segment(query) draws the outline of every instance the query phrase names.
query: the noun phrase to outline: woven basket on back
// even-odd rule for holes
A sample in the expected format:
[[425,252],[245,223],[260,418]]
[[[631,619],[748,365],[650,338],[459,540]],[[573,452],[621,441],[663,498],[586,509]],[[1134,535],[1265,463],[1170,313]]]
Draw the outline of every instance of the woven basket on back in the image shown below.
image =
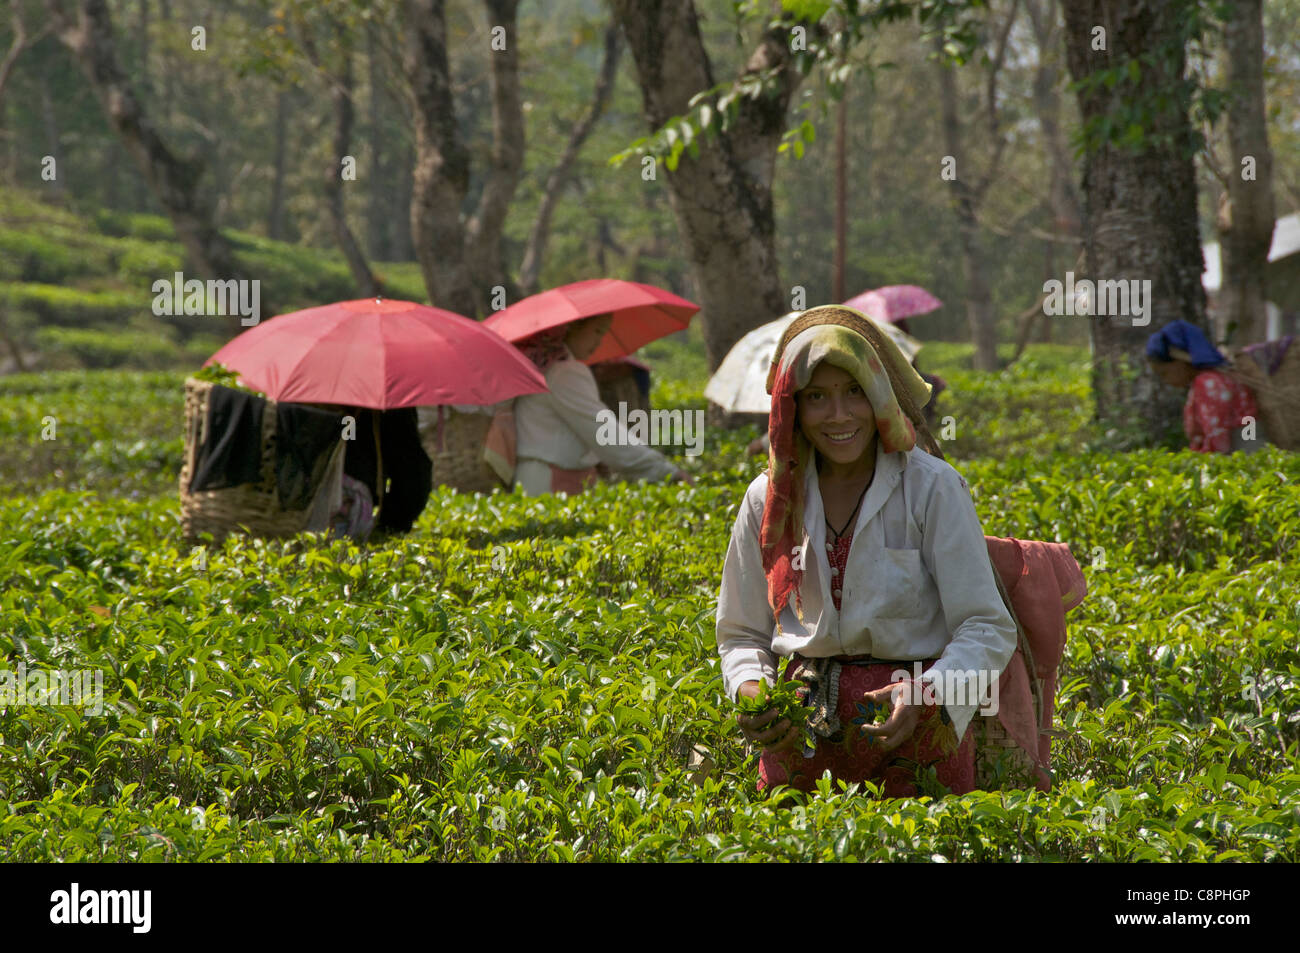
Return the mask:
[[1250,388],[1255,397],[1264,429],[1270,441],[1283,449],[1300,451],[1300,342],[1293,342],[1276,372],[1272,376],[1250,354],[1234,353],[1231,367],[1225,370],[1229,375]]
[[460,412],[445,406],[439,435],[438,413],[421,411],[419,429],[421,445],[432,463],[432,477],[434,485],[446,485],[457,491],[470,493],[477,492],[490,493],[493,488],[503,485],[495,473],[482,457],[492,417],[484,413]]
[[[918,445],[932,455],[944,460],[941,449],[926,425],[924,416],[902,378],[906,364],[896,364],[892,357],[905,362],[895,347],[873,323],[838,305],[809,310],[791,323],[784,333],[776,350],[778,357],[793,338],[809,327],[824,324],[837,324],[855,331],[868,340],[881,357],[900,407],[912,423],[916,432]],[[1033,787],[1036,782],[1035,760],[1010,737],[996,715],[985,716],[976,713],[969,728],[975,740],[976,786],[984,790]],[[1018,655],[1013,655],[1011,665],[1019,657],[1026,668],[1032,697],[1036,724],[1041,726],[1044,707],[1043,688],[1038,676],[1031,646],[997,570],[990,557],[990,568],[1005,606],[1016,627]]]
[[210,533],[218,543],[231,533],[242,532],[258,536],[290,536],[302,531],[308,522],[309,510],[287,511],[280,507],[275,477],[276,402],[268,399],[262,418],[261,449],[261,478],[258,483],[227,488],[189,492],[189,485],[194,469],[197,452],[206,434],[209,398],[214,384],[191,377],[185,381],[185,447],[179,482],[182,530],[186,539],[193,542],[201,533]]

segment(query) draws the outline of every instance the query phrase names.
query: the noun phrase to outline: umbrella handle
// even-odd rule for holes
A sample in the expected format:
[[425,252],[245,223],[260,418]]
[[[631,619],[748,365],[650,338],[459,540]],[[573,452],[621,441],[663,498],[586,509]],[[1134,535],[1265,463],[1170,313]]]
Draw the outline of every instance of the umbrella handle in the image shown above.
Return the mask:
[[380,411],[372,409],[372,415],[377,465],[376,494],[376,509],[382,509],[385,485],[380,434]]

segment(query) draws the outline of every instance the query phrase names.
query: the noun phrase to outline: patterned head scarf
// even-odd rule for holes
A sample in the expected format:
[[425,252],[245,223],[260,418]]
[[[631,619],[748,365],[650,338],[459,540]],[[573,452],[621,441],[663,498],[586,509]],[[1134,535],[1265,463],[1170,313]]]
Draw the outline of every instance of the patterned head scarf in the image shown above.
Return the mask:
[[769,424],[770,441],[769,480],[761,536],[761,548],[770,604],[778,617],[792,590],[796,596],[796,611],[802,622],[802,606],[798,589],[804,570],[795,568],[796,547],[802,543],[805,482],[808,466],[815,465],[815,452],[796,424],[796,393],[807,386],[817,366],[824,361],[851,373],[866,393],[875,414],[878,437],[885,452],[905,452],[916,446],[918,426],[927,440],[929,452],[938,454],[918,411],[929,399],[930,387],[907,361],[895,344],[860,312],[839,306],[824,306],[805,312],[790,325],[780,342],[769,374],[767,390],[773,396]]
[[545,374],[551,365],[561,360],[568,359],[572,356],[565,343],[565,337],[571,325],[565,324],[532,335],[516,343],[516,347],[537,366],[540,373]]

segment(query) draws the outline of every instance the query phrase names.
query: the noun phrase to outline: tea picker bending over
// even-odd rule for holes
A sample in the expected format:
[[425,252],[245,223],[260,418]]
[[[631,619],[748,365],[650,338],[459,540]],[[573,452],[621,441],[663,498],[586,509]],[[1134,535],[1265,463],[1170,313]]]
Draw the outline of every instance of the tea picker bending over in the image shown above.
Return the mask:
[[[1235,449],[1245,449],[1240,433],[1247,417],[1258,421],[1258,408],[1250,389],[1221,370],[1227,363],[1227,358],[1211,344],[1201,329],[1186,321],[1176,320],[1149,337],[1146,351],[1151,367],[1165,384],[1189,390],[1183,411],[1183,425],[1191,451],[1228,454]],[[1255,437],[1254,447],[1263,446],[1263,437]]]
[[609,330],[611,319],[606,313],[546,331],[516,343],[546,377],[548,392],[522,396],[514,402],[517,435],[515,479],[529,497],[554,492],[578,493],[597,481],[596,465],[602,462],[632,479],[659,480],[668,477],[690,483],[694,480],[655,449],[626,439],[606,446],[598,440],[600,412],[605,410],[592,370],[582,361],[594,353]]

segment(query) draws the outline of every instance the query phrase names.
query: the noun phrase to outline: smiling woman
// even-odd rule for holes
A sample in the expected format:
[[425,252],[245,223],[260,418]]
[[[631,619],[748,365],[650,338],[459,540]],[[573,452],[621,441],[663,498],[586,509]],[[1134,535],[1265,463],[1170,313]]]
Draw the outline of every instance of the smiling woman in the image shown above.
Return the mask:
[[[775,711],[737,716],[746,738],[762,747],[760,788],[783,783],[809,791],[825,770],[846,781],[879,780],[887,796],[915,795],[917,770],[934,766],[938,780],[956,794],[974,788],[974,739],[968,728],[979,705],[970,692],[951,691],[969,676],[995,683],[1016,648],[1017,629],[996,585],[983,533],[963,479],[940,458],[920,415],[930,390],[891,342],[858,313],[840,306],[809,310],[793,323],[778,347],[768,387],[772,395],[770,468],[750,485],[734,527],[723,571],[717,618],[717,639],[727,691],[734,698],[756,698],[763,682],[777,682],[776,656],[790,657],[784,677],[801,680],[815,747],[795,750],[803,729]],[[915,663],[925,670],[915,681],[894,675]],[[931,452],[918,448],[918,432]]]

